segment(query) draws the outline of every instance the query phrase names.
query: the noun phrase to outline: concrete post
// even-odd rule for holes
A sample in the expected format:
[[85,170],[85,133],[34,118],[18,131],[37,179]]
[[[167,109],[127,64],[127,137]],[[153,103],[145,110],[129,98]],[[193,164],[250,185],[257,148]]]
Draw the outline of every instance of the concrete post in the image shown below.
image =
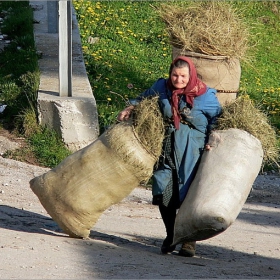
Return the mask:
[[[61,52],[67,53],[65,65],[65,70],[61,65],[60,70],[61,75],[69,72],[68,80],[70,80],[72,85],[72,96],[68,97],[67,92],[65,97],[60,96],[59,91],[59,55],[61,56],[59,49],[59,35],[63,39],[62,33],[66,28],[62,29],[59,34],[53,34],[48,32],[47,13],[47,5],[48,1],[30,1],[31,5],[35,7],[39,2],[42,9],[34,9],[34,19],[39,23],[34,25],[34,34],[37,51],[43,53],[42,58],[38,61],[40,70],[40,83],[38,93],[38,118],[41,125],[55,130],[69,149],[74,152],[85,147],[90,144],[98,138],[99,134],[98,116],[96,103],[87,74],[84,62],[80,35],[78,26],[78,22],[72,5],[71,4],[72,11],[68,5],[68,12],[72,17],[72,21],[67,17],[68,22],[68,33],[64,31],[64,42],[66,37],[67,41],[73,44],[71,49],[67,43],[65,48],[61,47]],[[67,10],[67,7],[61,7],[60,14]],[[71,56],[76,58],[71,60]],[[70,64],[67,62],[69,57]],[[58,8],[55,13],[58,14]],[[69,70],[73,67],[73,71]],[[60,2],[67,2],[65,0]]]
[[59,0],[59,59],[59,95],[62,97],[72,97],[72,19],[71,0]]

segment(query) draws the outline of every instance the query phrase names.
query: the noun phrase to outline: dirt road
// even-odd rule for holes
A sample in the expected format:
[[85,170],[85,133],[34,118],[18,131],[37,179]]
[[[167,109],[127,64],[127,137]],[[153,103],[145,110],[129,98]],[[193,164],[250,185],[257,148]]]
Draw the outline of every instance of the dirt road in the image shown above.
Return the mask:
[[213,238],[198,243],[196,256],[192,258],[186,258],[178,256],[178,251],[168,255],[160,255],[160,248],[162,240],[165,236],[163,224],[157,207],[151,205],[151,191],[144,188],[136,188],[129,197],[106,211],[92,229],[90,238],[86,240],[70,238],[60,231],[56,223],[51,219],[29,187],[29,180],[49,170],[0,157],[0,279],[163,279],[201,279],[205,278],[234,279],[280,279],[280,175],[260,175],[255,182],[253,190],[237,220],[223,233]]

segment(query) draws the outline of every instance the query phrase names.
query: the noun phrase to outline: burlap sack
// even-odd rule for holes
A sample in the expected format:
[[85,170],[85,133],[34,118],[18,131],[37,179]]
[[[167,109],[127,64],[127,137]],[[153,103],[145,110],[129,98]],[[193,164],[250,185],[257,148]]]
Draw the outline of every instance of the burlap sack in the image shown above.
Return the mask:
[[50,215],[66,233],[73,237],[88,237],[91,229],[101,214],[111,205],[117,203],[127,196],[142,181],[148,180],[152,174],[153,168],[156,158],[148,153],[142,146],[135,135],[132,127],[127,121],[116,125],[103,134],[93,143],[69,156],[55,168],[42,175],[35,178],[30,181],[30,186],[32,190],[38,197],[41,203]]
[[247,198],[253,183],[256,178],[261,167],[263,156],[263,150],[260,141],[250,134],[242,130],[236,129],[231,129],[227,130],[212,132],[209,141],[212,147],[210,151],[205,151],[202,157],[197,174],[181,207],[176,217],[175,226],[174,245],[185,241],[195,241],[207,239],[216,235],[227,229],[234,221],[240,212]]
[[224,56],[211,56],[193,52],[183,51],[180,49],[173,47],[173,60],[179,55],[184,55],[190,58],[194,63],[196,67],[199,78],[210,87],[217,89],[217,97],[222,105],[226,104],[228,102],[232,102],[236,98],[239,88],[241,73],[241,68],[239,60],[235,58],[228,58]]

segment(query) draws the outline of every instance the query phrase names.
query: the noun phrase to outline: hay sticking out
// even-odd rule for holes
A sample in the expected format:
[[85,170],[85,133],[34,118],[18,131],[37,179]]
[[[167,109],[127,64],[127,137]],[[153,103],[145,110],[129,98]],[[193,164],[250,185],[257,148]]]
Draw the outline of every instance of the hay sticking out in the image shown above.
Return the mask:
[[139,182],[145,182],[152,176],[153,166],[157,159],[143,147],[136,134],[132,125],[132,121],[130,120],[116,124],[112,126],[104,133],[104,137],[107,141],[107,145],[119,159],[121,159],[122,164],[118,164],[120,169],[126,169],[130,170]]
[[277,138],[276,133],[272,126],[269,123],[267,116],[257,108],[249,96],[245,95],[237,98],[233,103],[227,104],[223,107],[223,111],[220,117],[218,118],[216,128],[218,130],[225,130],[231,128],[235,128],[240,129],[246,131],[256,137],[261,142],[264,154],[264,158],[263,162],[267,164],[275,164],[278,166],[277,162],[279,161],[279,149],[277,145]]
[[154,165],[157,161],[161,153],[163,139],[164,137],[164,126],[162,116],[158,106],[158,97],[145,99],[136,106],[131,115],[131,118],[127,121],[120,122],[111,126],[104,134],[104,139],[106,139],[107,145],[123,162],[126,168],[130,169],[138,180],[143,183],[147,182],[152,175]]
[[164,140],[164,125],[162,115],[159,109],[158,102],[158,97],[148,98],[144,99],[135,107],[133,117],[133,124],[135,132],[138,138],[142,144],[145,149],[152,154],[158,159],[161,153],[163,138]]
[[247,27],[241,18],[241,14],[228,3],[224,1],[197,1],[190,4],[184,2],[183,4],[165,3],[156,8],[160,17],[166,23],[166,29],[170,36],[171,44],[175,47],[182,49],[184,51],[188,51],[217,56],[225,56],[232,58],[245,59],[245,55],[248,49],[248,44],[249,32]]

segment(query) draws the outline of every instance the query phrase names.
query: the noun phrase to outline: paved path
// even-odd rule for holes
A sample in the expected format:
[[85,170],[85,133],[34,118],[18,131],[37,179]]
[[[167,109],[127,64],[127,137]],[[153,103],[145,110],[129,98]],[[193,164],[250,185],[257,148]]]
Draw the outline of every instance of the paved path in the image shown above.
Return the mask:
[[239,216],[232,226],[223,233],[213,238],[198,243],[196,256],[192,258],[179,257],[176,250],[174,254],[160,255],[160,246],[165,234],[163,224],[157,208],[151,204],[151,191],[144,188],[136,188],[131,195],[118,204],[107,209],[92,229],[89,240],[74,239],[61,232],[56,223],[51,219],[29,187],[29,180],[47,171],[47,169],[7,159],[0,158],[0,234],[1,238],[0,253],[0,279],[191,279],[207,279],[211,278],[228,279],[280,279],[280,202],[279,198],[280,178],[276,176],[259,176],[257,180],[252,193]]

